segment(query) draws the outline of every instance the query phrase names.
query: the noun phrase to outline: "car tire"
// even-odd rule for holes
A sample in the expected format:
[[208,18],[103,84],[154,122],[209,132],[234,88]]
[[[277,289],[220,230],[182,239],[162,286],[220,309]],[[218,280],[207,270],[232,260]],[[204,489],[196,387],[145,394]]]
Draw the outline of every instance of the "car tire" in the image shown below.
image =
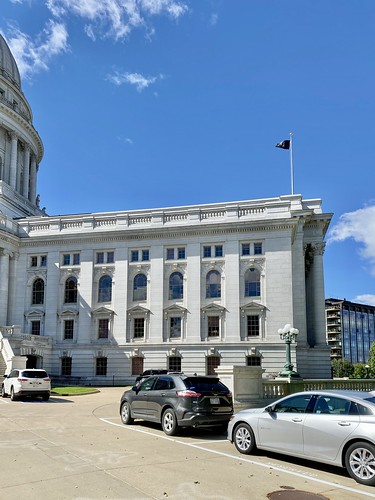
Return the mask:
[[355,442],[347,450],[345,454],[345,466],[350,476],[359,483],[370,486],[375,486],[375,446],[366,442]]
[[127,425],[132,424],[134,420],[133,419],[131,416],[131,408],[129,402],[126,401],[122,404],[120,414],[122,423],[125,425]]
[[161,421],[163,430],[165,434],[169,436],[173,436],[178,434],[179,429],[176,416],[175,413],[172,409],[168,409],[163,413]]
[[14,388],[12,387],[11,386],[10,395],[10,399],[13,401],[15,401],[17,398],[14,392]]
[[239,423],[235,428],[233,434],[233,441],[236,448],[240,453],[245,454],[251,454],[256,448],[255,437],[253,431],[249,425],[245,423]]
[[5,391],[4,384],[1,389],[1,396],[2,398],[6,398],[7,397],[7,393]]

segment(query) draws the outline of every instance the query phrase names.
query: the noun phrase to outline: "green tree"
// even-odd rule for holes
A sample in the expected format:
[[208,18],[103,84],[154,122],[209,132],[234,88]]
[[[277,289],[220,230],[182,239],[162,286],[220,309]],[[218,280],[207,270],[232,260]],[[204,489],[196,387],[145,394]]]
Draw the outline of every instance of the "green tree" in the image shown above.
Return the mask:
[[[354,367],[352,363],[348,360],[344,358],[339,358],[341,359],[335,359],[332,361],[332,365],[333,377],[336,378],[350,377],[353,376],[354,371]],[[375,355],[375,350],[374,353]]]
[[354,364],[354,372],[353,374],[354,378],[363,379],[367,378],[367,372],[366,365],[363,363],[356,363],[358,364]]
[[369,355],[368,364],[370,368],[369,369],[369,375],[372,379],[373,378],[375,377],[375,343],[374,341],[370,348]]

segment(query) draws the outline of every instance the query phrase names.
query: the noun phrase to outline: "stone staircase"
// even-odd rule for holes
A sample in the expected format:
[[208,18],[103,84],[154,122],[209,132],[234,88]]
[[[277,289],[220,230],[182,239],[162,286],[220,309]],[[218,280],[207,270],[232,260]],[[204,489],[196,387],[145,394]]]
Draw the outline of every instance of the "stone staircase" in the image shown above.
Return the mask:
[[5,373],[6,369],[6,364],[2,354],[0,350],[0,381],[1,383],[2,378]]

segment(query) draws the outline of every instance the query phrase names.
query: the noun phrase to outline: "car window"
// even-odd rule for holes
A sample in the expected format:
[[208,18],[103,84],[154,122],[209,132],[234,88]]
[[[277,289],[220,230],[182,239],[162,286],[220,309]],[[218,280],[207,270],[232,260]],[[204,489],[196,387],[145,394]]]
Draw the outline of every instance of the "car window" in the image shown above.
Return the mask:
[[331,396],[317,396],[316,403],[314,409],[314,413],[319,414],[339,414],[341,415],[356,414],[351,412],[351,401],[343,398]]
[[9,378],[13,378],[18,377],[19,370],[18,372],[18,370],[14,370],[9,374]]
[[139,389],[141,391],[148,391],[152,389],[152,387],[154,384],[156,377],[150,377],[146,379],[140,384]]
[[229,389],[217,379],[213,378],[211,379],[200,377],[191,377],[193,378],[186,377],[183,381],[188,390],[194,390],[202,393],[207,392],[229,392]]
[[48,376],[46,372],[42,370],[37,370],[39,371],[24,371],[22,372],[22,376],[26,378],[47,378]]
[[373,415],[373,411],[369,408],[365,406],[358,403],[352,402],[351,401],[351,405],[349,413],[351,415]]
[[297,396],[292,396],[278,403],[274,407],[274,412],[280,413],[289,412],[308,413],[308,406],[311,399],[313,395],[299,395]]
[[158,379],[153,390],[169,390],[174,388],[175,386],[174,381],[169,377],[162,377],[162,376],[158,378]]

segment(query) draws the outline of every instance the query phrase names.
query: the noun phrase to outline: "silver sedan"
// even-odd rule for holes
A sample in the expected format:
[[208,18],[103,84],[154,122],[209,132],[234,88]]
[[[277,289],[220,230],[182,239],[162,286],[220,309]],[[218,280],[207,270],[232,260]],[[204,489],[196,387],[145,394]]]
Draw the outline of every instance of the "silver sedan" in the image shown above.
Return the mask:
[[346,468],[351,477],[361,484],[375,486],[375,392],[368,392],[337,390],[329,391],[309,391],[296,393],[283,398],[268,406],[262,408],[243,410],[234,415],[228,425],[228,438],[241,454],[251,454],[256,448],[316,461]]

